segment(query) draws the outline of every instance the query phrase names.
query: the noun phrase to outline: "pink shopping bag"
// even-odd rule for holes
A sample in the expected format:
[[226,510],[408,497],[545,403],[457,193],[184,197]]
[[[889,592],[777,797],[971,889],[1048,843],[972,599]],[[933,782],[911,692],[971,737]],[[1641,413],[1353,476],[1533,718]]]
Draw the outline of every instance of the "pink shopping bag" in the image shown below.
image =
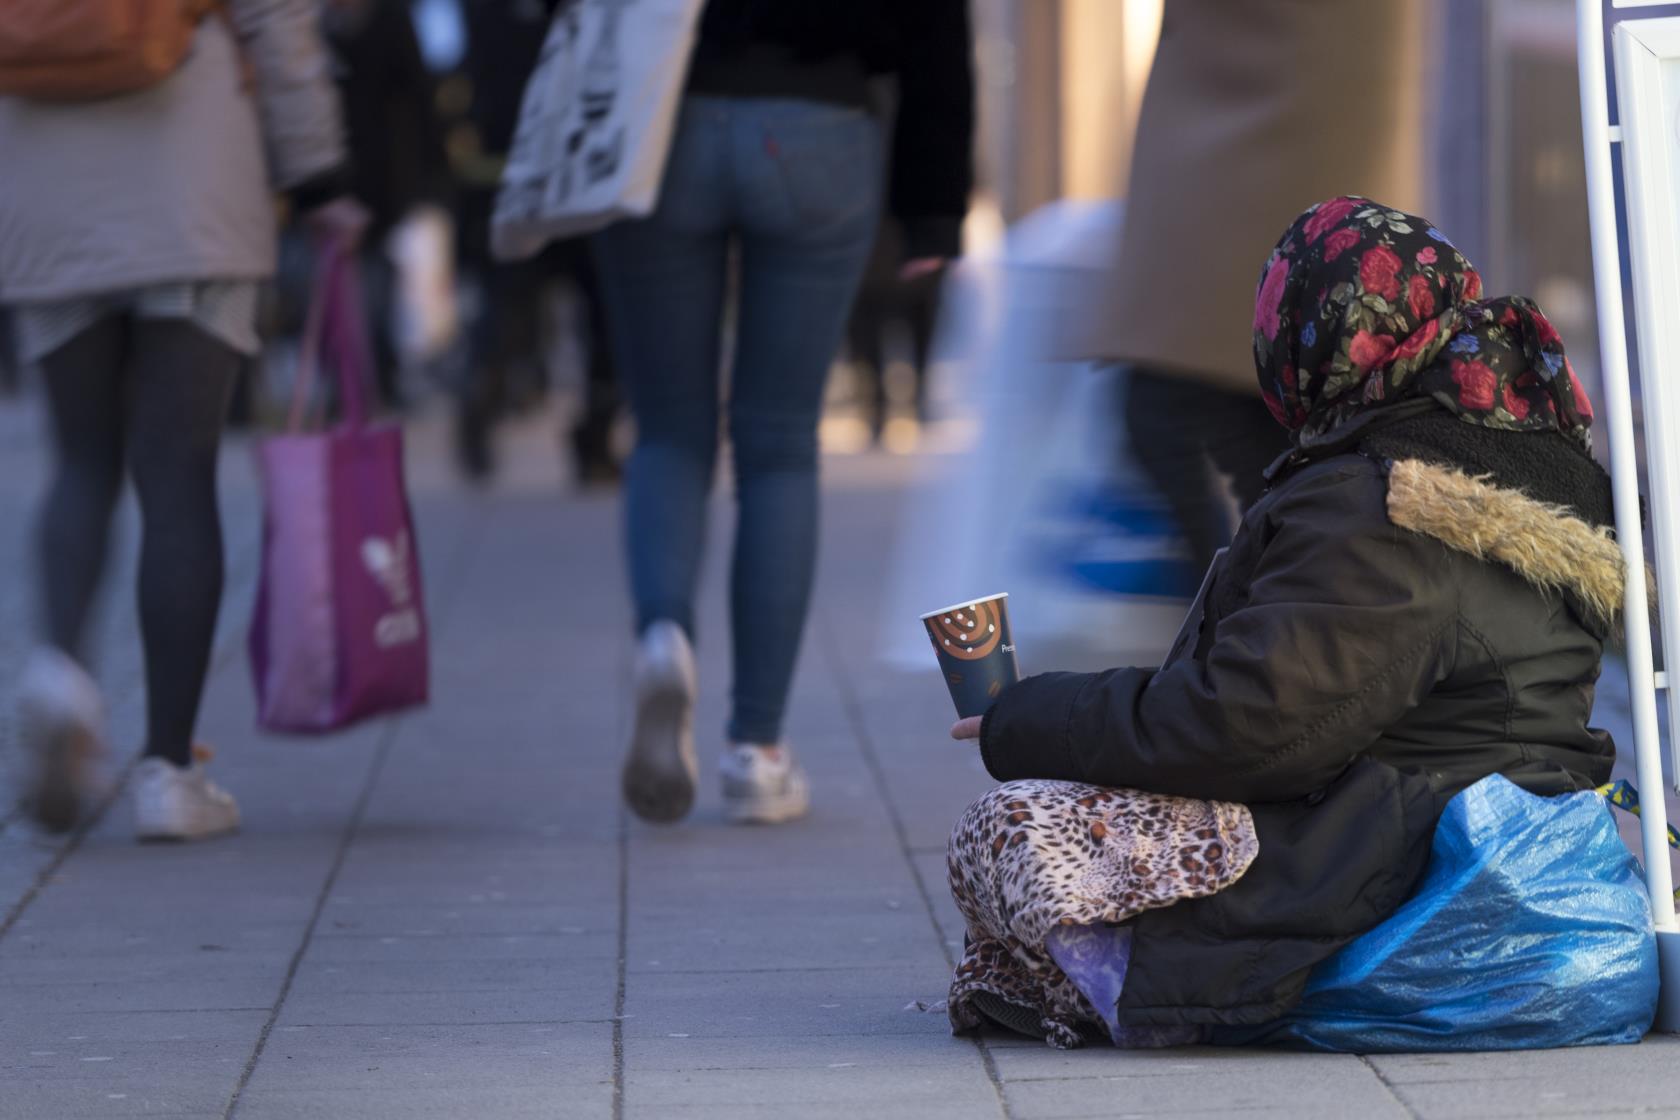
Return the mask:
[[[344,252],[325,253],[310,306],[287,434],[264,439],[257,448],[265,507],[260,583],[248,642],[261,727],[281,732],[320,733],[425,702],[428,695],[428,633],[413,520],[405,491],[401,428],[369,424],[366,386],[369,363],[354,263]],[[334,430],[308,430],[304,419],[317,365],[325,358],[337,376],[344,422]]]

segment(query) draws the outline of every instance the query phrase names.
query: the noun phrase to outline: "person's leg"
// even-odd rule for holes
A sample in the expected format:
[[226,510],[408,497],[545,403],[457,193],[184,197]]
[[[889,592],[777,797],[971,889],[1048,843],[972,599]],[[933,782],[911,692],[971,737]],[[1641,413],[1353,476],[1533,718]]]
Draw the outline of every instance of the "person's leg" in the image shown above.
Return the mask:
[[909,283],[910,292],[906,314],[911,337],[914,384],[914,402],[916,419],[921,422],[927,422],[928,378],[935,330],[938,322],[941,292],[945,277],[945,269],[935,274],[917,278]]
[[139,580],[139,618],[144,649],[148,704],[146,753],[185,768],[191,764],[193,735],[212,648],[223,583],[223,544],[216,488],[217,450],[240,355],[185,320],[140,320],[134,323],[126,375],[128,458],[141,508],[143,527]]
[[735,676],[729,734],[735,743],[776,744],[781,738],[783,716],[813,582],[818,522],[817,430],[828,369],[837,351],[879,220],[879,125],[863,112],[802,102],[744,101],[735,136],[742,238],[740,319],[729,415],[737,477],[739,522],[730,577]]
[[729,238],[722,208],[722,154],[717,144],[726,114],[712,99],[688,99],[681,111],[656,212],[646,219],[618,223],[597,234],[593,241],[614,356],[637,427],[637,442],[627,469],[625,502],[628,563],[637,632],[636,711],[622,782],[626,803],[639,817],[660,823],[680,819],[692,806],[699,769],[691,730],[696,676],[690,640],[695,628],[694,600],[704,542],[707,504],[716,459],[721,331]]
[[685,107],[673,145],[658,209],[647,219],[620,222],[595,235],[593,244],[616,366],[637,425],[637,440],[626,471],[625,502],[629,573],[638,634],[660,619],[676,622],[691,639],[694,633],[694,597],[704,543],[707,501],[715,467],[718,431],[720,342],[729,238],[720,213],[714,122],[693,106]]
[[49,409],[55,453],[55,470],[38,522],[39,573],[42,586],[42,633],[49,644],[73,659],[81,656],[88,616],[106,561],[112,514],[122,487],[124,463],[124,429],[121,379],[128,324],[118,316],[107,316],[43,358],[40,364]]
[[79,662],[89,615],[107,555],[111,518],[123,479],[122,359],[127,337],[126,321],[111,315],[94,323],[41,360],[56,458],[54,476],[39,515],[37,537],[43,646],[28,658],[18,688],[18,730],[25,772],[25,799],[36,822],[51,832],[70,830],[102,788],[101,761],[104,754],[103,704],[96,684]]
[[886,389],[884,340],[885,316],[881,305],[866,289],[858,295],[848,319],[845,332],[847,353],[850,360],[854,383],[864,409],[873,442],[879,443],[886,419],[889,404]]
[[568,254],[569,274],[583,311],[587,337],[583,339],[587,353],[585,390],[582,414],[572,432],[572,442],[580,479],[585,482],[611,482],[619,477],[619,467],[612,452],[612,431],[622,403],[608,339],[608,329],[599,276],[591,256],[581,247]]
[[1230,394],[1189,379],[1186,375],[1135,368],[1129,374],[1124,395],[1124,413],[1132,454],[1167,502],[1187,542],[1196,572],[1205,572],[1216,551],[1227,544],[1233,530],[1221,483],[1209,462],[1207,410]]
[[14,351],[14,346],[9,316],[5,308],[0,308],[0,396],[15,396],[21,387],[20,364]]
[[358,274],[361,281],[379,401],[386,408],[399,411],[407,407],[402,385],[402,364],[393,333],[393,312],[398,296],[399,280],[395,265],[381,249],[374,247],[384,242],[382,238],[370,238],[368,246],[360,253]]
[[1290,445],[1289,437],[1257,395],[1227,392],[1209,400],[1206,429],[1208,450],[1215,465],[1230,477],[1240,509],[1244,512],[1260,499],[1265,487],[1264,472]]
[[456,446],[458,461],[470,480],[486,481],[495,469],[494,429],[507,408],[512,369],[517,362],[538,360],[540,345],[537,305],[542,291],[543,273],[537,261],[489,263],[481,273],[482,307],[471,331],[471,353],[457,393]]

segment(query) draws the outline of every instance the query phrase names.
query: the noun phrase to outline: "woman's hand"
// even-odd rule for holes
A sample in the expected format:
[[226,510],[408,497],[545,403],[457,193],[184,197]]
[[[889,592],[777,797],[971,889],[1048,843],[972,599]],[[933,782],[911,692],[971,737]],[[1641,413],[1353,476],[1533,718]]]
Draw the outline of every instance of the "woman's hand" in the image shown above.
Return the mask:
[[371,220],[370,212],[356,199],[345,195],[318,206],[303,215],[303,222],[319,242],[347,251],[357,248]]
[[983,721],[983,717],[968,717],[957,721],[950,730],[951,737],[955,740],[979,740]]
[[947,259],[942,257],[921,257],[911,259],[903,263],[898,273],[900,282],[909,283],[941,271],[948,263]]

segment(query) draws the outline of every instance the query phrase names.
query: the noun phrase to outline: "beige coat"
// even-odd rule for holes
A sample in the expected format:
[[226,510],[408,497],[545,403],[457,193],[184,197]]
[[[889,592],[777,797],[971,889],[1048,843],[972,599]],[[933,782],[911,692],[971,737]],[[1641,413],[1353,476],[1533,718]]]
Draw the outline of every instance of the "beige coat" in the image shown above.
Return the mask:
[[1362,194],[1409,211],[1420,209],[1423,25],[1418,0],[1167,0],[1160,45],[1141,109],[1126,210],[1111,287],[1088,337],[1072,344],[1081,357],[1124,360],[1181,371],[1224,387],[1258,393],[1250,337],[1255,287],[1263,264],[1278,237],[1304,208],[1334,194]]
[[[187,62],[163,84],[138,93],[86,103],[47,103],[0,96],[0,304],[55,300],[167,281],[260,278],[273,272],[275,257],[274,187],[289,187],[336,168],[345,159],[340,115],[318,29],[317,0],[230,0],[227,20],[213,15],[201,24]],[[229,23],[238,33],[251,80],[247,80]]]

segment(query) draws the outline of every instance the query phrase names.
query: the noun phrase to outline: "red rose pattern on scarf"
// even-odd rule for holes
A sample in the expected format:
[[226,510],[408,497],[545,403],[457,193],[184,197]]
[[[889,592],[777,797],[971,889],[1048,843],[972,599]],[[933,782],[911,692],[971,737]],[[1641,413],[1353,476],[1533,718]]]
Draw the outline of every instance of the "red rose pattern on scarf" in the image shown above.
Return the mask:
[[1257,371],[1264,399],[1275,419],[1301,437],[1325,434],[1367,409],[1407,398],[1429,396],[1467,422],[1503,430],[1557,430],[1590,447],[1591,405],[1565,355],[1558,333],[1531,299],[1512,297],[1483,301],[1481,277],[1462,254],[1427,220],[1354,195],[1330,199],[1303,213],[1277,243],[1260,277],[1253,327]]

